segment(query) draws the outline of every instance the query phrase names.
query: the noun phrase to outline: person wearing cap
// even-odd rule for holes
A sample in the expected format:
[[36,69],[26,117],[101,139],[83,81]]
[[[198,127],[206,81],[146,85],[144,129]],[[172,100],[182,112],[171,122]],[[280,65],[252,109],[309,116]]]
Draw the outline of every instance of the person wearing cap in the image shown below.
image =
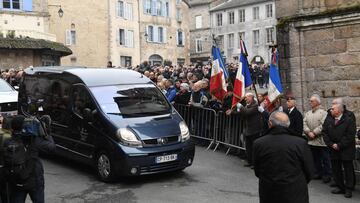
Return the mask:
[[303,117],[296,107],[296,101],[294,97],[292,96],[288,96],[287,99],[287,108],[285,111],[285,113],[289,116],[290,120],[290,124],[289,128],[293,130],[297,135],[302,136],[303,132]]
[[178,93],[176,95],[174,100],[175,104],[179,104],[186,105],[188,104],[191,96],[190,87],[187,83],[181,83],[180,85],[180,89]]

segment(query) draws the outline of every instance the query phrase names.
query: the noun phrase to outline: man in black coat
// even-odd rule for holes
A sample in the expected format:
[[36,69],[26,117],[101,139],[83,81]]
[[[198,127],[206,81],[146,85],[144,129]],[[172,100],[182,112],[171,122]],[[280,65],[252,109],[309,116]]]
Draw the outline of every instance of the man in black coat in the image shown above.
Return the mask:
[[289,128],[293,130],[299,135],[301,136],[303,133],[303,117],[296,107],[296,101],[294,97],[288,97],[287,100],[287,108],[285,111],[285,112],[289,117],[290,121],[290,125]]
[[272,203],[276,202],[287,203],[305,203],[309,202],[308,188],[307,185],[310,181],[314,172],[314,166],[311,151],[307,144],[307,142],[304,138],[292,133],[294,132],[287,127],[290,125],[289,117],[283,112],[276,111],[270,115],[269,122],[269,129],[265,136],[258,139],[254,142],[253,149],[254,166],[255,174],[259,179],[259,189],[260,203]]
[[[263,118],[262,114],[258,111],[258,105],[256,101],[254,99],[254,94],[248,92],[245,96],[246,106],[241,105],[241,103],[238,103],[237,108],[237,113],[241,115],[244,119],[245,125],[244,136],[245,134],[245,143],[247,159],[247,164],[244,165],[247,167],[251,167],[253,164],[253,156],[252,158],[253,152],[252,154],[253,148],[253,142],[262,135],[264,128],[263,122]],[[227,113],[228,115],[231,110],[230,109]]]
[[[347,198],[351,198],[355,183],[355,178],[353,162],[355,158],[355,151],[356,153],[355,145],[356,123],[355,118],[349,113],[345,113],[344,105],[341,98],[337,98],[339,99],[334,99],[330,112],[326,118],[323,125],[323,134],[324,140],[326,144],[330,149],[330,156],[332,164],[333,177],[338,188],[335,189],[331,192],[334,194],[345,194],[344,196]],[[342,169],[342,168],[344,168],[344,175]],[[345,181],[343,180],[345,175]]]

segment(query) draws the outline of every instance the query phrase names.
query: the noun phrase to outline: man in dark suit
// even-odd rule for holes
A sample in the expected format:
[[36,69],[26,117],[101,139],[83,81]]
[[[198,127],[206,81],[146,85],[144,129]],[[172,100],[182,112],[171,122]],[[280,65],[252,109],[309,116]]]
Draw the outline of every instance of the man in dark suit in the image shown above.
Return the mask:
[[282,112],[276,111],[270,115],[269,122],[269,129],[266,134],[266,135],[256,140],[253,147],[254,155],[253,154],[255,175],[259,178],[259,191],[260,203],[272,203],[276,202],[287,203],[305,203],[309,202],[308,188],[307,185],[313,176],[314,168],[311,151],[305,138],[296,135],[293,131],[287,128],[290,124],[288,116]]
[[[330,155],[332,166],[333,175],[337,188],[332,191],[333,194],[343,194],[347,198],[351,198],[355,183],[355,178],[353,162],[355,158],[355,151],[356,153],[355,145],[356,123],[355,118],[350,114],[345,112],[345,110],[342,99],[338,98],[332,102],[332,106],[329,113],[326,118],[323,125],[323,137],[326,144],[330,149]],[[342,167],[345,171],[343,173]]]
[[295,98],[290,96],[290,97],[287,98],[287,108],[285,111],[285,112],[289,117],[290,120],[290,124],[289,129],[294,130],[295,133],[301,136],[303,133],[303,117],[296,107],[296,102]]

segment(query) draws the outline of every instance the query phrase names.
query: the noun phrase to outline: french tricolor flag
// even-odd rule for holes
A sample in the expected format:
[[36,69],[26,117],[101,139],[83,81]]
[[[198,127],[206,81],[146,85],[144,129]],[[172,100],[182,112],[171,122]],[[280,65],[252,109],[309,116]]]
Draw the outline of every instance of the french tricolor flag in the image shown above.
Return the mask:
[[220,50],[214,46],[212,48],[212,52],[213,58],[211,74],[210,83],[210,93],[212,94],[218,99],[222,101],[227,92],[227,88],[226,83],[224,70],[225,70],[224,64],[221,55]]
[[251,74],[250,76],[249,65],[247,59],[247,51],[243,40],[241,38],[240,40],[240,47],[241,51],[240,56],[240,61],[239,68],[238,68],[234,84],[234,90],[233,94],[232,107],[233,107],[244,98],[245,94],[245,88],[246,88],[252,85]]
[[272,54],[272,60],[270,65],[269,76],[269,83],[268,92],[269,100],[272,104],[283,92],[283,89],[282,89],[279,71],[278,66],[278,55],[276,49],[275,49]]

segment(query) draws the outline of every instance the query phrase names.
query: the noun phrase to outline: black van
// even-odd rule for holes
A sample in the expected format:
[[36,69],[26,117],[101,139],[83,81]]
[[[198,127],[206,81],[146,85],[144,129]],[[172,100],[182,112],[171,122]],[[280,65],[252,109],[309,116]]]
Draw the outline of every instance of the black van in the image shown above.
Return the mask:
[[57,154],[89,164],[96,167],[99,177],[104,181],[110,181],[119,176],[132,176],[182,170],[192,164],[195,151],[194,145],[190,141],[190,137],[187,125],[161,92],[149,79],[139,73],[130,70],[75,67],[39,67],[26,69],[19,91],[19,113],[26,115],[38,110],[43,114],[51,115],[52,120],[51,133],[57,145]]

